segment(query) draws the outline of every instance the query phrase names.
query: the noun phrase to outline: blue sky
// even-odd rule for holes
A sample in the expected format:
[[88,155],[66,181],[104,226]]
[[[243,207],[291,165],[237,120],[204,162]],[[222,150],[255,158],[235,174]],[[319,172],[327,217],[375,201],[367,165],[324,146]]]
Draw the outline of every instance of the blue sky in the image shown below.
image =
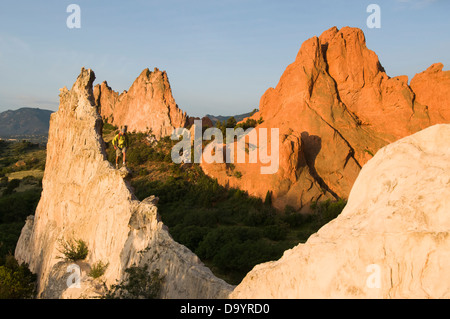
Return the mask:
[[[16,0],[0,2],[0,111],[28,106],[57,110],[59,89],[65,86],[70,88],[83,66],[95,70],[97,84],[106,80],[113,89],[120,92],[127,90],[143,69],[156,67],[167,71],[176,103],[191,116],[201,116],[205,114],[226,115],[248,112],[258,106],[260,98],[267,88],[275,86],[286,67],[293,62],[303,42],[314,35],[318,35],[333,26],[349,26],[361,28],[365,33],[368,47],[376,52],[389,76],[406,75],[410,78],[436,62],[444,62],[444,70],[450,69],[450,0],[392,0],[388,1],[340,0],[297,1],[233,0],[211,1],[180,0],[158,1],[56,0],[46,1]],[[71,2],[81,7],[81,29],[69,29],[66,24],[67,16],[66,8]],[[366,8],[373,2],[381,7],[381,29],[369,29],[366,24],[367,16]]]

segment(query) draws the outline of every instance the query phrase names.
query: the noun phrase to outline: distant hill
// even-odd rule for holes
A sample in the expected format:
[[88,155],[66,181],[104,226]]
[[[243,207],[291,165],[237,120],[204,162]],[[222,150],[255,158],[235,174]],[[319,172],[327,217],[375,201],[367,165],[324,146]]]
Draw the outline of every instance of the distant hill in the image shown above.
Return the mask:
[[254,111],[242,114],[236,115],[224,116],[220,115],[216,116],[208,114],[204,116],[207,117],[213,122],[214,126],[215,125],[217,121],[223,122],[224,121],[233,116],[236,120],[238,122],[244,119],[245,118],[250,116],[256,112],[257,110],[256,108]]
[[20,138],[33,139],[34,136],[38,139],[48,136],[49,124],[50,116],[54,111],[35,108],[22,108],[15,110],[10,110],[0,113],[0,138]]

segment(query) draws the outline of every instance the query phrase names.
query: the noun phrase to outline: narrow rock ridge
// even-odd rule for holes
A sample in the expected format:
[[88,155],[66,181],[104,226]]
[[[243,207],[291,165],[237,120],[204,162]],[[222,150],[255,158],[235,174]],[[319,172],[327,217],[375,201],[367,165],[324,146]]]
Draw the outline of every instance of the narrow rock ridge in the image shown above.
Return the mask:
[[[43,181],[43,191],[34,216],[27,219],[16,247],[15,256],[20,262],[26,262],[38,277],[38,296],[42,298],[65,298],[94,297],[102,294],[99,283],[88,276],[89,269],[97,262],[110,263],[102,279],[109,285],[123,279],[127,268],[134,265],[141,266],[148,264],[150,272],[158,269],[165,280],[161,292],[163,298],[224,298],[234,287],[214,276],[189,249],[174,241],[160,219],[156,207],[157,198],[151,197],[140,202],[136,199],[124,177],[128,172],[121,170],[115,170],[106,159],[104,143],[101,135],[102,121],[94,102],[92,84],[95,78],[94,72],[83,68],[71,90],[61,89],[59,110],[51,116],[46,165]],[[81,288],[68,288],[67,281],[69,274],[67,268],[71,263],[63,261],[60,243],[64,239],[83,239],[90,250],[86,259],[76,263],[81,269]]]

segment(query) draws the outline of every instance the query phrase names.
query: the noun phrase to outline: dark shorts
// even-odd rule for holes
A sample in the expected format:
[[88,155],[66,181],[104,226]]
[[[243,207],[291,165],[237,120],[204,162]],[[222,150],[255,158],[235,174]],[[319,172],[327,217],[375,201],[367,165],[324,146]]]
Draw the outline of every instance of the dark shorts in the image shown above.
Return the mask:
[[125,147],[121,149],[122,148],[117,147],[116,152],[116,156],[120,156],[121,154],[126,152],[127,148]]

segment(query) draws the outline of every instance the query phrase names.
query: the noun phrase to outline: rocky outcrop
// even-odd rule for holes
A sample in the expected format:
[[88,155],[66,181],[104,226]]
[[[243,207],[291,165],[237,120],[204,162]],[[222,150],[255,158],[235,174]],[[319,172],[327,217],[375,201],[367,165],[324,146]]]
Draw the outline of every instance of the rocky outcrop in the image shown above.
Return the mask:
[[392,77],[387,75],[375,53],[366,47],[365,37],[361,29],[346,27],[339,30],[335,27],[326,31],[319,37],[314,37],[304,42],[294,62],[288,66],[275,88],[269,88],[261,98],[259,110],[250,118],[263,121],[256,129],[279,128],[280,164],[278,172],[270,176],[261,175],[259,168],[262,164],[234,164],[243,177],[237,178],[227,173],[225,165],[217,164],[203,164],[206,173],[218,179],[221,184],[240,187],[252,194],[264,198],[268,190],[272,191],[274,206],[283,209],[287,204],[308,212],[311,201],[347,197],[362,166],[382,147],[434,124],[449,122],[450,93],[449,71],[441,72],[442,65],[438,64],[413,78],[409,87],[407,76]]
[[147,68],[140,74],[128,90],[119,95],[108,86],[106,82],[95,86],[94,91],[95,104],[99,107],[101,116],[110,123],[119,127],[127,126],[129,131],[146,132],[151,131],[158,138],[170,135],[174,128],[181,128],[186,126],[188,122],[188,118],[185,112],[179,109],[173,97],[167,74],[165,71],[160,71],[156,67],[152,73]]
[[425,71],[416,75],[411,81],[411,88],[415,94],[415,100],[422,105],[426,106],[429,112],[430,119],[432,123],[446,123],[450,122],[450,75],[450,71],[442,71],[443,67],[444,67],[442,63],[436,63],[431,66]]
[[[95,106],[92,84],[95,77],[93,72],[84,68],[70,91],[66,88],[61,89],[59,110],[51,116],[45,173],[43,180],[43,191],[34,218],[29,218],[20,236],[15,253],[16,258],[21,262],[26,262],[38,277],[38,293],[40,298],[88,297],[99,293],[86,273],[93,264],[100,261],[109,265],[102,279],[108,285],[115,284],[124,278],[124,270],[133,265],[140,266],[148,263],[149,271],[158,269],[164,278],[162,298],[210,298],[225,297],[233,288],[214,276],[189,249],[174,241],[159,218],[156,205],[157,198],[151,197],[140,202],[135,198],[127,182],[123,177],[127,175],[126,171],[115,170],[106,159],[105,149],[101,134],[102,120]],[[68,264],[58,258],[62,256],[59,240],[80,239],[85,241],[89,249],[88,257],[81,264],[81,288],[68,288],[66,281],[68,276],[67,269]],[[140,80],[148,78],[150,74],[144,73]]]
[[280,260],[257,265],[231,293],[231,298],[450,298],[450,214],[450,124],[433,126],[382,148],[362,169],[351,191],[347,205],[339,217],[323,227],[306,242],[286,251]]

